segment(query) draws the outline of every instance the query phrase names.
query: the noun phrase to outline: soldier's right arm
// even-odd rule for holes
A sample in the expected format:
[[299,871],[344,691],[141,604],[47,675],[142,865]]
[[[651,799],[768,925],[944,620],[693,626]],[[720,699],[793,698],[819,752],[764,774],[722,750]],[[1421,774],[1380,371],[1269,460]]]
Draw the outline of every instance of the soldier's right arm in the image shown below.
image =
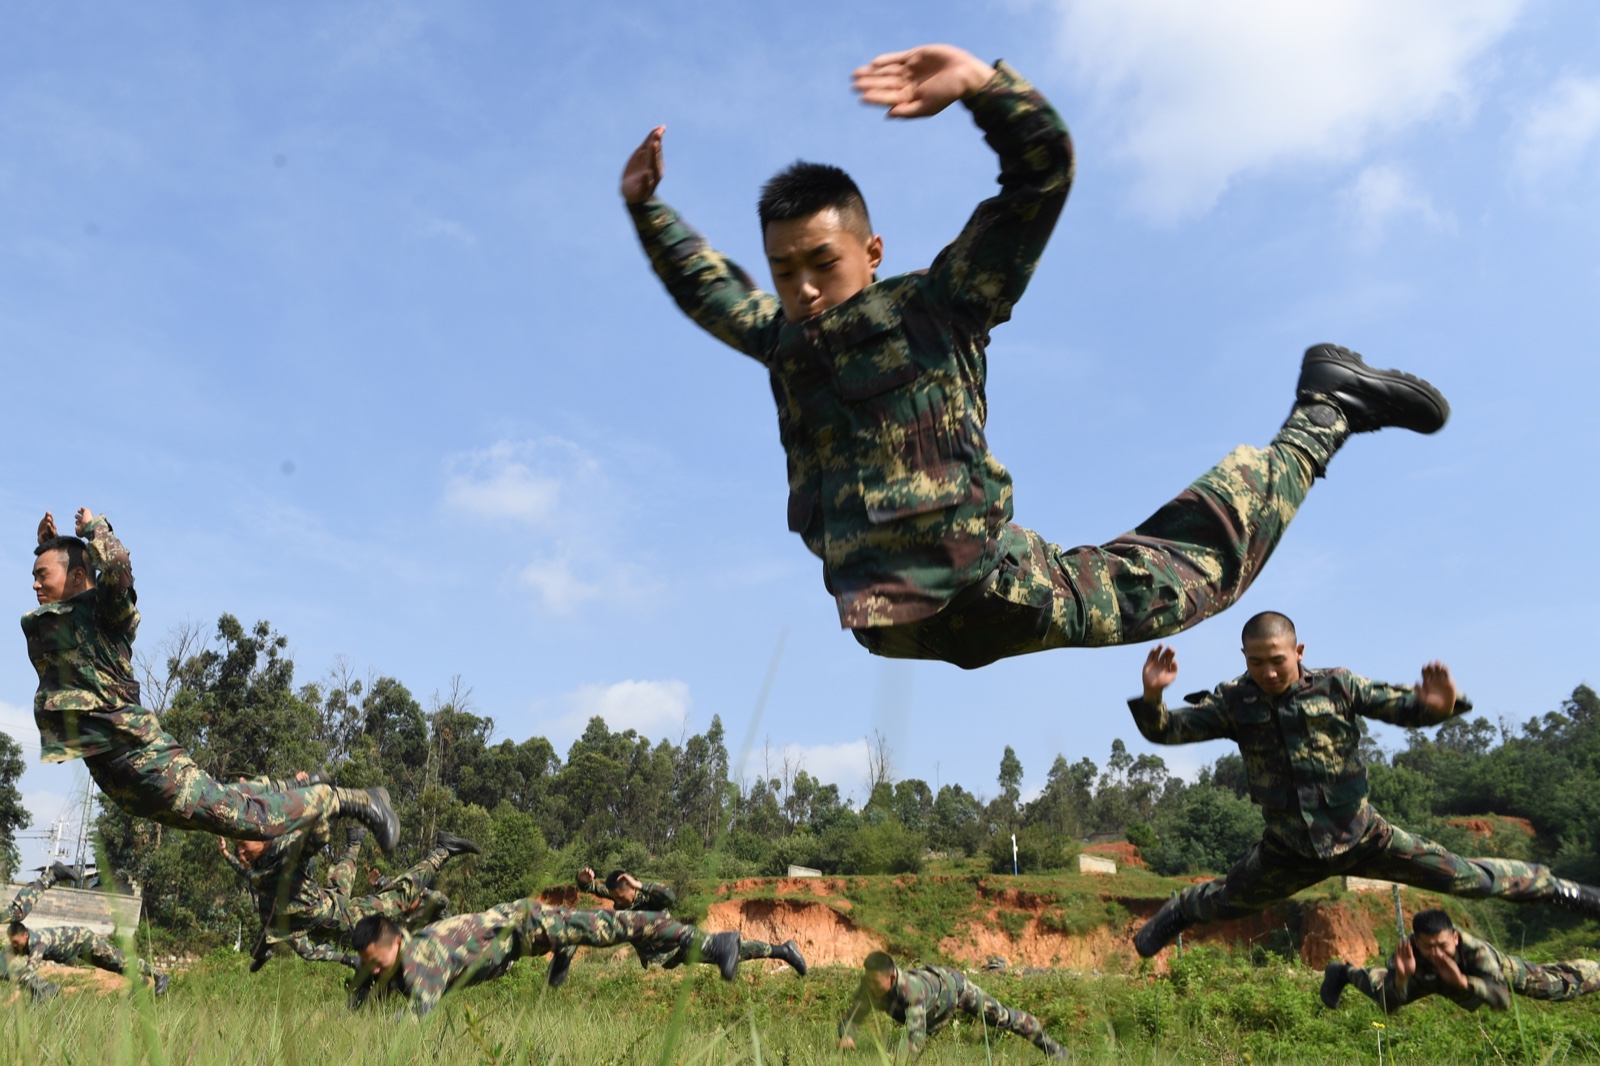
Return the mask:
[[775,339],[780,306],[776,297],[759,289],[741,267],[716,251],[669,206],[653,194],[662,176],[661,144],[664,127],[656,127],[630,157],[622,176],[621,189],[642,245],[656,273],[680,308],[705,330],[737,350],[766,364]]
[[39,879],[27,884],[20,889],[10,906],[8,921],[24,922],[46,889],[44,879]]
[[864,976],[858,988],[850,1010],[841,1021],[838,1030],[838,1039],[843,1040],[848,1039],[853,1041],[857,1026],[869,1017],[873,1009],[868,987],[868,979]]
[[115,535],[109,522],[103,515],[94,516],[82,508],[76,532],[86,541],[89,566],[96,572],[95,614],[101,625],[110,628],[136,628],[138,620],[136,605],[137,598],[129,553]]
[[1142,737],[1153,743],[1173,745],[1218,739],[1236,739],[1220,686],[1211,692],[1191,694],[1185,697],[1187,706],[1169,711],[1164,701],[1152,705],[1142,696],[1131,698],[1127,704]]
[[904,1021],[906,1032],[907,1047],[912,1055],[921,1054],[927,1039],[927,996],[915,981],[908,982],[910,993],[907,998]]

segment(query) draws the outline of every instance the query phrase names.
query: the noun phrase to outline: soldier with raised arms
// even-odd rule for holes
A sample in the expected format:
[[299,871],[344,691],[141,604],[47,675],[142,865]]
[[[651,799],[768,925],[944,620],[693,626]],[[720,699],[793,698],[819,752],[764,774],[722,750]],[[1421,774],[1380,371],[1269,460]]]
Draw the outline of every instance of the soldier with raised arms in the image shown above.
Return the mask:
[[1247,673],[1212,689],[1185,696],[1186,707],[1167,709],[1163,693],[1179,674],[1175,650],[1158,644],[1149,652],[1142,670],[1143,693],[1127,702],[1141,735],[1153,743],[1173,745],[1226,738],[1239,744],[1252,801],[1263,809],[1265,837],[1223,877],[1193,886],[1168,902],[1136,933],[1135,944],[1140,955],[1152,957],[1184,929],[1196,924],[1240,917],[1264,909],[1330,876],[1351,874],[1403,883],[1437,892],[1474,898],[1496,897],[1519,903],[1548,903],[1600,919],[1600,890],[1555,876],[1546,866],[1498,858],[1464,858],[1386,821],[1368,802],[1368,776],[1360,755],[1361,716],[1409,728],[1431,726],[1472,709],[1441,662],[1425,664],[1417,686],[1398,686],[1370,680],[1342,668],[1308,669],[1293,621],[1279,612],[1264,612],[1249,618],[1241,634]]
[[232,839],[269,840],[339,815],[358,818],[372,828],[381,849],[391,853],[398,840],[400,826],[383,788],[349,789],[323,783],[283,789],[250,783],[224,784],[203,771],[151,713],[139,705],[139,686],[133,674],[132,647],[140,621],[130,557],[106,518],[82,507],[76,514],[75,536],[60,535],[49,512],[40,522],[32,576],[38,606],[21,618],[29,657],[39,677],[33,716],[40,731],[42,762],[62,762],[81,758],[105,797],[130,814],[177,828],[209,831]]
[[1004,62],[991,65],[954,46],[929,45],[880,56],[854,72],[855,89],[866,104],[887,106],[890,118],[925,118],[960,101],[999,157],[999,193],[980,204],[963,229],[926,270],[878,279],[885,251],[857,185],[838,167],[799,161],[771,178],[762,191],[757,209],[775,293],[766,293],[656,195],[664,174],[663,127],[654,128],[626,162],[620,189],[651,265],[679,307],[712,336],[755,360],[769,375],[788,472],[788,526],[823,563],[823,578],[844,626],[870,651],[884,656],[943,660],[966,668],[1049,648],[1135,643],[1175,633],[1231,606],[1264,565],[1312,484],[1350,435],[1394,426],[1429,434],[1444,426],[1450,407],[1434,387],[1403,372],[1373,369],[1352,351],[1324,343],[1305,352],[1290,417],[1266,448],[1239,447],[1130,532],[1103,545],[1063,549],[1013,522],[1013,480],[985,443],[987,350],[991,330],[1008,320],[1027,286],[1066,200],[1074,171],[1073,146],[1061,118],[1035,87]]

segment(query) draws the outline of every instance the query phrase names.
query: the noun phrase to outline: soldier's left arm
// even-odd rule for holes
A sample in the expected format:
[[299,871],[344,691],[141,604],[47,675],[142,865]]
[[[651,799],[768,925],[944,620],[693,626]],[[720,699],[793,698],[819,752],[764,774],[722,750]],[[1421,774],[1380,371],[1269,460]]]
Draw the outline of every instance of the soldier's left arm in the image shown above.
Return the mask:
[[83,525],[81,534],[86,542],[89,564],[96,574],[95,614],[101,625],[111,628],[133,628],[137,626],[136,594],[129,552],[115,535],[111,525],[104,515],[97,515]]
[[1504,1011],[1510,1007],[1512,993],[1505,975],[1505,964],[1498,950],[1485,941],[1463,935],[1457,955],[1458,968],[1467,981],[1468,989],[1475,997],[1495,1011]]
[[937,255],[926,281],[935,303],[961,311],[981,331],[1006,321],[1030,281],[1067,198],[1074,175],[1074,151],[1065,123],[1041,93],[1007,64],[999,61],[989,82],[962,100],[1000,160],[999,193],[980,204],[957,238]]
[[670,911],[676,907],[676,897],[672,889],[664,883],[649,881],[642,883],[637,896],[634,909],[661,911]]
[[1338,672],[1337,678],[1353,712],[1367,717],[1408,728],[1418,728],[1435,724],[1471,711],[1473,703],[1463,694],[1457,693],[1452,704],[1441,713],[1430,712],[1419,700],[1417,687],[1410,685],[1394,685],[1376,681],[1349,672]]

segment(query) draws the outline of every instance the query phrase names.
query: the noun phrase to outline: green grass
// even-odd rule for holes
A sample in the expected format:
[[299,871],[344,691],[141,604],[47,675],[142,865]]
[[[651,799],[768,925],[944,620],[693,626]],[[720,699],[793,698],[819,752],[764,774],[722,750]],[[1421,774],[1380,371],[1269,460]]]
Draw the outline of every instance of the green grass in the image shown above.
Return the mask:
[[[277,958],[262,974],[248,975],[242,957],[218,952],[175,979],[168,996],[65,994],[35,1008],[22,997],[0,1006],[0,1063],[89,1063],[255,1064],[344,1063],[605,1063],[762,1064],[878,1063],[902,1054],[901,1031],[879,1015],[861,1031],[856,1053],[833,1050],[834,1025],[850,1001],[859,971],[821,967],[806,978],[748,967],[737,983],[724,984],[705,966],[692,973],[639,970],[629,954],[582,953],[565,988],[546,992],[543,961],[528,959],[502,980],[453,994],[428,1020],[396,1020],[393,1000],[352,1014],[344,1005],[342,968]],[[1315,997],[1320,974],[1276,961],[1259,968],[1217,951],[1191,951],[1163,977],[1142,973],[1122,977],[975,975],[1001,1001],[1035,1012],[1080,1062],[1376,1062],[1377,1020],[1384,1023],[1385,1062],[1579,1062],[1600,1059],[1600,995],[1564,1005],[1519,1000],[1517,1013],[1464,1012],[1443,1001],[1424,1002],[1387,1019],[1351,989],[1340,1011],[1324,1011]],[[998,1035],[964,1021],[935,1035],[921,1061],[929,1063],[1040,1063],[1038,1051],[1014,1037]],[[681,1030],[668,1048],[672,1020],[680,999],[685,999]]]

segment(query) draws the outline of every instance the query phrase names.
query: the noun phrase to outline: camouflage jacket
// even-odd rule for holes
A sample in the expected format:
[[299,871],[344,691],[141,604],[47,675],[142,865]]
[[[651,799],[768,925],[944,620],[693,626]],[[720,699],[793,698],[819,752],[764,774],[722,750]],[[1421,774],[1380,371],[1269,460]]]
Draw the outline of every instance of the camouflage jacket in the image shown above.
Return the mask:
[[139,686],[134,677],[130,653],[140,620],[129,555],[104,516],[97,516],[84,531],[90,565],[97,575],[95,587],[64,600],[39,606],[21,619],[29,656],[40,678],[34,702],[34,716],[41,735],[41,760],[59,762],[103,753],[114,746],[113,731],[104,715],[139,703]]
[[928,1037],[949,1021],[956,1011],[964,978],[954,970],[937,966],[926,966],[911,970],[897,970],[893,985],[882,1001],[876,1000],[869,977],[863,977],[850,1011],[840,1023],[838,1036],[854,1038],[856,1026],[865,1020],[876,1007],[906,1027],[908,1047],[913,1054],[921,1051]]
[[323,819],[309,829],[297,831],[275,838],[252,864],[245,864],[231,848],[224,848],[222,853],[226,861],[244,879],[263,925],[287,927],[286,919],[293,914],[321,910],[330,892],[315,878],[315,859],[328,840],[328,823]]
[[38,902],[43,893],[55,884],[55,878],[51,870],[47,868],[38,879],[28,883],[21,888],[13,900],[6,918],[6,922],[25,922]]
[[[601,899],[612,901],[615,910],[655,911],[667,914],[677,905],[675,894],[670,887],[663,883],[643,880],[632,901],[626,905],[618,903],[603,881],[598,878],[586,886],[580,882],[579,889]],[[672,946],[651,948],[637,944],[635,948],[642,966],[648,967],[652,963],[669,967],[681,961],[684,953],[680,947]]]
[[528,944],[522,934],[531,916],[530,909],[545,909],[534,900],[525,899],[499,905],[486,911],[458,916],[428,925],[416,933],[403,931],[397,966],[373,982],[372,992],[397,992],[407,997],[419,1017],[434,1009],[447,991],[495,979],[507,972],[519,957],[545,953],[549,945]]
[[1428,961],[1415,951],[1416,969],[1402,993],[1396,982],[1395,960],[1392,955],[1386,962],[1386,974],[1382,982],[1383,1008],[1391,1013],[1404,1005],[1434,994],[1441,995],[1469,1011],[1485,1004],[1496,1011],[1509,1008],[1516,960],[1499,952],[1493,945],[1458,930],[1459,944],[1454,957],[1458,968],[1467,981],[1468,989],[1458,989],[1446,984]]
[[638,234],[656,272],[682,310],[714,336],[761,363],[769,373],[789,473],[788,525],[824,563],[824,584],[836,598],[842,626],[856,628],[902,623],[931,616],[998,565],[999,538],[1013,515],[1011,478],[986,445],[986,349],[991,328],[1006,321],[1032,275],[1069,192],[1074,165],[1071,141],[1060,117],[1033,86],[1002,62],[991,82],[964,102],[1000,159],[999,194],[981,203],[957,239],[926,270],[875,281],[849,300],[801,322],[788,322],[776,297],[759,289],[741,268],[715,251],[658,198],[631,207]]
[[[1164,703],[1154,708],[1138,696],[1128,702],[1138,728],[1145,739],[1158,744],[1178,744],[1218,739],[1234,740],[1240,747],[1252,800],[1262,808],[1269,835],[1295,853],[1314,859],[1340,856],[1361,840],[1373,821],[1366,770],[1359,752],[1362,733],[1357,715],[1412,728],[1429,724],[1410,686],[1394,686],[1368,680],[1341,668],[1302,671],[1302,677],[1284,694],[1271,698],[1246,674],[1214,689],[1185,696],[1187,707],[1169,711]],[[1457,716],[1471,709],[1471,703],[1461,696],[1450,713]]]

